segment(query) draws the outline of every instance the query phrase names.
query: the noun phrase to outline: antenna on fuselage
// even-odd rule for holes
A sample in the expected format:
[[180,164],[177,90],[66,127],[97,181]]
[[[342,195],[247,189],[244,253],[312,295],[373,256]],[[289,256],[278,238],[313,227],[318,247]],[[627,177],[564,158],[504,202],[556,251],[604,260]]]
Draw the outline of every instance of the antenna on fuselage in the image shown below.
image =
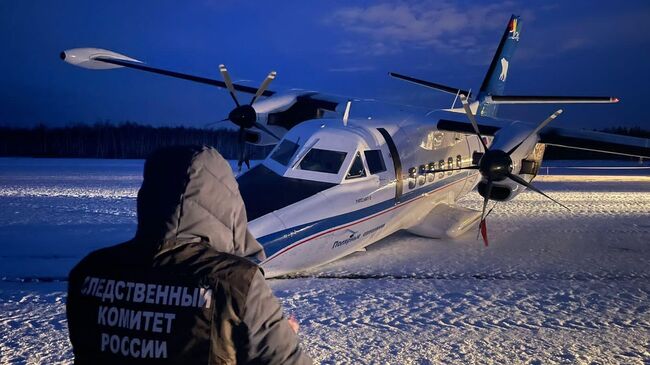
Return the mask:
[[455,108],[455,106],[459,96],[461,90],[459,89],[455,95],[455,97],[452,103],[451,108],[451,109]]
[[353,100],[348,100],[346,105],[343,117],[343,125],[346,126],[347,126],[348,121],[351,107],[352,101]]
[[[459,96],[463,90],[459,89],[458,88],[457,94],[456,92],[455,97],[452,104],[451,109],[454,109],[457,101],[459,97]],[[466,96],[468,99],[470,94],[471,96],[471,88],[470,88]]]

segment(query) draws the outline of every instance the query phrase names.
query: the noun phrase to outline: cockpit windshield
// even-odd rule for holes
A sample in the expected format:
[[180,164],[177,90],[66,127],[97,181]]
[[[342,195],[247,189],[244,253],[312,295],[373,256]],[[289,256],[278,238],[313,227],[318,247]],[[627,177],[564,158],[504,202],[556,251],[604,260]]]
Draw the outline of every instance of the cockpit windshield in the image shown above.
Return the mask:
[[338,173],[348,153],[336,151],[312,148],[305,156],[300,163],[300,169],[325,173],[336,174]]
[[291,160],[298,148],[298,144],[285,139],[280,144],[270,157],[272,159],[285,166],[286,167]]

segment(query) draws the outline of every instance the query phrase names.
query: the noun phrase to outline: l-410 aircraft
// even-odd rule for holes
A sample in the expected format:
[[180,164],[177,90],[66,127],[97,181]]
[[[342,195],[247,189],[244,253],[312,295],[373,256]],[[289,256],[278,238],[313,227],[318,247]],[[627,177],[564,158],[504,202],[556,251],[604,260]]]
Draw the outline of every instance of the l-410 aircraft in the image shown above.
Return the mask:
[[[453,107],[433,111],[370,100],[355,100],[353,107],[350,99],[318,92],[293,89],[283,92],[267,90],[276,73],[272,71],[258,89],[232,82],[225,66],[220,65],[222,81],[151,67],[124,55],[98,48],[78,48],[61,52],[61,58],[70,64],[91,69],[129,68],[226,88],[237,106],[225,118],[238,126],[240,147],[239,166],[249,163],[243,151],[244,143],[276,146],[260,164],[238,176],[238,183],[247,210],[250,231],[264,247],[267,257],[261,264],[268,277],[284,275],[319,266],[358,251],[399,230],[407,230],[418,235],[435,238],[456,237],[477,226],[487,246],[486,211],[490,200],[498,202],[511,200],[527,188],[552,199],[531,184],[539,169],[546,145],[551,145],[638,157],[650,158],[650,140],[588,131],[546,126],[563,111],[558,110],[540,124],[496,118],[498,104],[615,103],[619,99],[608,97],[544,96],[515,96],[503,95],[511,59],[520,38],[521,20],[513,15],[509,21],[484,80],[475,99],[468,91],[394,73],[389,75],[402,80],[455,95]],[[476,187],[484,199],[482,212],[458,206],[455,202]],[[236,93],[253,94],[250,104],[240,103]],[[462,107],[454,108],[459,98]]]

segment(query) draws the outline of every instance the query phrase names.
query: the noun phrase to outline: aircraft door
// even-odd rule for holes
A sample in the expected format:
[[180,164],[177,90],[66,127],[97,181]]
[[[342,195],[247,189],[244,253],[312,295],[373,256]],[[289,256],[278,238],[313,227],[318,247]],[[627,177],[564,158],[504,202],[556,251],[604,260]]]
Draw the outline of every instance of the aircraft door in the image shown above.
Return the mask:
[[[387,165],[386,171],[384,172],[387,183],[394,181],[396,185],[395,192],[395,203],[399,202],[403,191],[402,164],[397,148],[393,139],[386,129],[382,128],[378,128],[378,130],[385,140],[388,151],[388,155],[384,152],[382,154]],[[381,181],[382,177],[380,175],[380,185]],[[392,170],[390,167],[392,163]]]
[[376,175],[379,179],[381,186],[385,185],[389,180],[388,168],[386,165],[386,159],[381,149],[368,149],[363,151],[366,162],[368,169],[370,175]]

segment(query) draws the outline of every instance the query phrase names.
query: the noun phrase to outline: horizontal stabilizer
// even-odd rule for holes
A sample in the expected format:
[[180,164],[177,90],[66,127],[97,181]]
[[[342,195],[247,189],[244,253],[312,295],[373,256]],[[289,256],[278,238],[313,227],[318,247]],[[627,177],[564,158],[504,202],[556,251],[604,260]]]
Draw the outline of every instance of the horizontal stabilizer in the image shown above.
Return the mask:
[[583,103],[587,104],[600,103],[616,103],[620,100],[615,97],[604,97],[582,96],[520,96],[492,95],[488,95],[485,99],[485,103],[496,104],[579,104]]
[[417,79],[412,77],[399,74],[393,72],[389,72],[389,76],[399,79],[416,84],[422,86],[430,88],[444,92],[452,94],[461,94],[465,95],[469,98],[471,96],[469,91],[448,86],[431,82],[425,80]]

